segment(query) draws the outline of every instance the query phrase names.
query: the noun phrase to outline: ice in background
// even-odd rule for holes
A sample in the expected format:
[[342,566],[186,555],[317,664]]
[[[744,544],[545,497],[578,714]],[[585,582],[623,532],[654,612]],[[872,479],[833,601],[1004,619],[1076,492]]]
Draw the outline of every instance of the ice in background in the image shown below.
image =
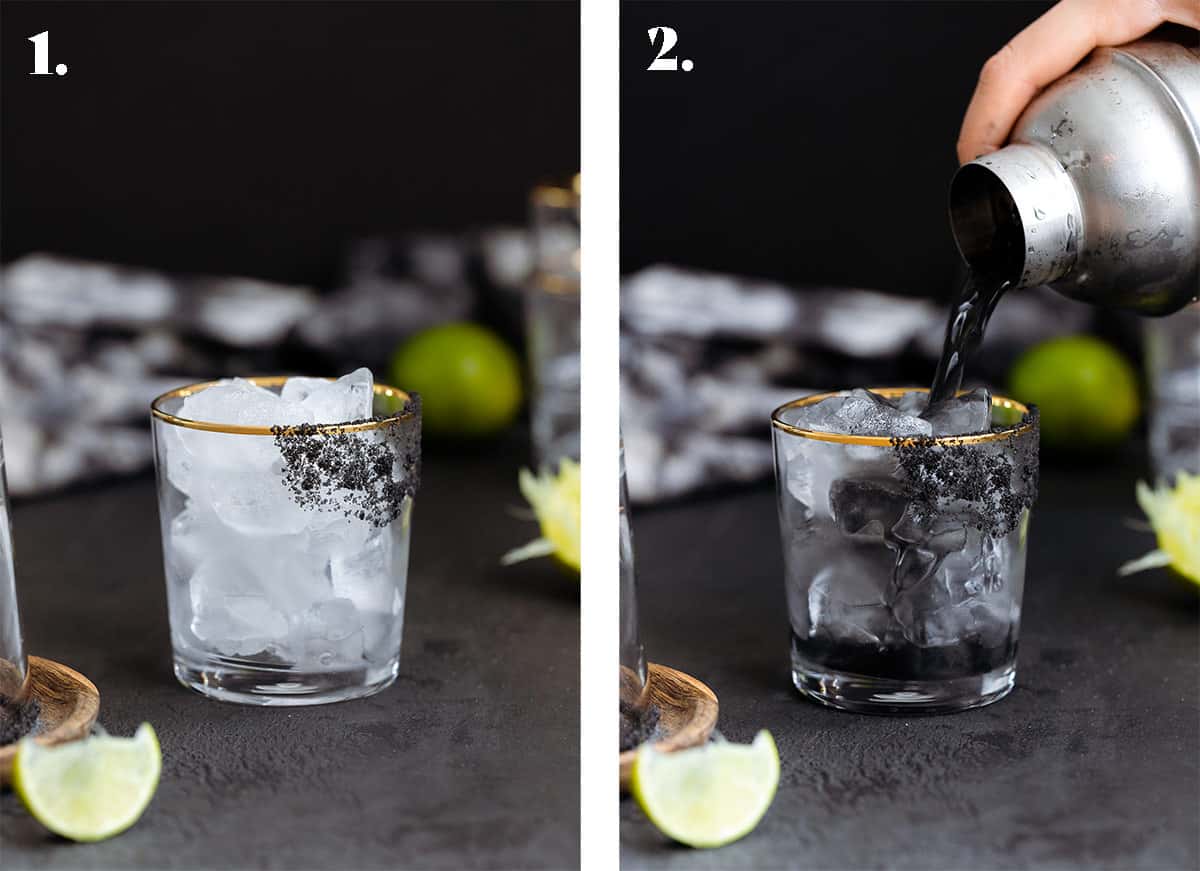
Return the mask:
[[[935,661],[922,652],[935,651],[938,666],[951,672],[970,671],[973,654],[954,649],[964,642],[997,652],[1001,660],[1014,644],[1020,612],[1024,551],[1022,542],[1025,515],[1016,527],[997,537],[980,528],[970,518],[994,516],[1001,493],[987,491],[976,505],[945,499],[932,512],[909,501],[893,448],[828,442],[776,433],[776,447],[781,489],[780,508],[791,625],[799,644],[810,643],[822,648],[917,649],[919,662]],[[976,390],[926,409],[925,393],[910,393],[891,401],[866,390],[856,390],[795,410],[788,423],[806,430],[869,436],[947,436],[987,432],[991,424],[991,402],[986,390]],[[971,446],[976,451],[1001,451],[1004,447],[988,444]]]
[[[398,657],[404,600],[411,500],[406,499],[400,517],[383,529],[344,514],[337,505],[304,508],[292,499],[282,480],[282,456],[272,436],[226,434],[167,425],[155,427],[167,485],[183,498],[164,502],[163,539],[175,646],[203,663],[215,655],[311,672],[352,670],[385,665]],[[372,417],[373,377],[365,367],[336,380],[291,377],[278,393],[235,377],[188,396],[173,414],[191,420],[251,426],[347,423]],[[383,438],[377,430],[346,435],[363,439]],[[179,505],[168,514],[166,505]]]

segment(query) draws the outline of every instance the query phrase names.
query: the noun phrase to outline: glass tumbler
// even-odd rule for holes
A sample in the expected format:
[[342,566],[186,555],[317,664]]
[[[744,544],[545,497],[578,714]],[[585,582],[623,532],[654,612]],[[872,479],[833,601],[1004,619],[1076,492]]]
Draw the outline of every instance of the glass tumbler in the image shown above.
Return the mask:
[[[1036,410],[997,396],[992,399],[992,431],[967,436],[900,438],[848,435],[806,429],[806,417],[814,404],[834,394],[819,394],[782,405],[772,415],[778,505],[792,646],[792,680],[804,696],[835,708],[870,713],[937,713],[985,705],[1006,696],[1014,684],[1030,510],[1036,498],[1038,474],[1038,427]],[[873,391],[891,399],[912,391],[882,388]]]
[[1153,470],[1157,478],[1170,479],[1181,471],[1200,475],[1200,303],[1195,303],[1170,316],[1144,319],[1147,378],[1150,390],[1148,417],[1148,439]]
[[16,595],[11,525],[8,513],[7,490],[2,435],[0,435],[0,733],[17,735],[16,718],[21,716],[29,697],[28,668],[24,649]]
[[[183,685],[220,700],[263,705],[317,704],[370,695],[388,686],[397,677],[406,586],[412,504],[420,473],[420,401],[395,388],[374,384],[374,418],[346,424],[263,427],[178,417],[184,399],[217,383],[209,382],[173,390],[151,403],[161,526],[175,674]],[[248,378],[261,387],[278,391],[286,377]]]
[[620,456],[619,548],[620,591],[620,680],[621,752],[628,750],[651,737],[655,723],[648,697],[647,666],[639,627],[633,552],[632,533],[629,517],[623,445]]
[[580,458],[580,283],[579,188],[577,175],[571,187],[544,186],[535,189],[531,198],[535,245],[536,269],[525,294],[525,321],[531,385],[531,424],[535,463],[548,467],[564,457]]

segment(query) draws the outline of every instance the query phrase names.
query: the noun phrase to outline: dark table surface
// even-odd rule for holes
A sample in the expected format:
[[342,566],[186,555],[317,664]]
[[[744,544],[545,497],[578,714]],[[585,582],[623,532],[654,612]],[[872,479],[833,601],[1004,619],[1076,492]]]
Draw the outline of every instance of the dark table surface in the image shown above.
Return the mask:
[[991,707],[952,715],[917,718],[865,716],[825,709],[802,699],[790,684],[788,629],[774,491],[770,486],[666,508],[638,510],[633,515],[643,639],[650,659],[684,670],[709,684],[720,699],[719,730],[731,740],[749,741],[760,727],[770,729],[778,744],[783,770],[775,802],[757,829],[741,842],[702,853],[668,845],[628,798],[621,805],[622,869],[655,868],[967,869],[1044,868],[1197,869],[1200,865],[1200,597],[1196,588],[1162,571],[1118,578],[1116,567],[1153,547],[1153,537],[1130,526],[1142,517],[1133,498],[1140,462],[1134,458],[1104,467],[1056,471],[1043,464],[1043,484],[1032,522],[1016,689]]
[[270,709],[215,702],[182,688],[172,677],[155,492],[150,476],[17,505],[14,519],[20,597],[28,651],[68,664],[91,677],[101,692],[101,722],[111,732],[128,736],[143,719],[153,723],[161,742],[165,763],[157,796],[137,826],[111,841],[79,846],[50,837],[27,816],[11,791],[0,796],[0,863],[6,871],[27,868],[566,868],[579,863],[579,584],[546,560],[502,569],[498,556],[537,535],[535,524],[520,517],[516,473],[527,452],[518,438],[467,453],[426,454],[423,485],[416,502],[400,676],[396,684],[373,698],[317,707]]

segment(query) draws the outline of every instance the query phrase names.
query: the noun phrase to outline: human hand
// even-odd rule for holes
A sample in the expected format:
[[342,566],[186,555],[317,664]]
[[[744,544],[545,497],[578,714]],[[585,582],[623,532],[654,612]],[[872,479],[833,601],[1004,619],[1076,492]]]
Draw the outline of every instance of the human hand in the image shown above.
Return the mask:
[[985,63],[963,121],[957,144],[957,155],[961,164],[1002,147],[1020,114],[1041,89],[1068,72],[1096,47],[1118,45],[1137,39],[1167,21],[1200,29],[1200,0],[1061,0],[1057,4],[1014,37]]

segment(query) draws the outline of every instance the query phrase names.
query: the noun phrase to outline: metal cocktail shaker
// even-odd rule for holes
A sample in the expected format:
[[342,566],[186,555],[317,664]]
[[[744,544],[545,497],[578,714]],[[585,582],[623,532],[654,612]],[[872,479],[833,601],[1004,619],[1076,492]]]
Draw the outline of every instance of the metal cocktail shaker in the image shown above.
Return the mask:
[[962,166],[951,181],[950,218],[959,250],[972,269],[1001,272],[1018,287],[1047,284],[1063,294],[1082,301],[1155,315],[1169,314],[1200,296],[1200,48],[1166,42],[1140,41],[1116,48],[1099,48],[1079,68],[1042,91],[1014,126],[1009,145]]

